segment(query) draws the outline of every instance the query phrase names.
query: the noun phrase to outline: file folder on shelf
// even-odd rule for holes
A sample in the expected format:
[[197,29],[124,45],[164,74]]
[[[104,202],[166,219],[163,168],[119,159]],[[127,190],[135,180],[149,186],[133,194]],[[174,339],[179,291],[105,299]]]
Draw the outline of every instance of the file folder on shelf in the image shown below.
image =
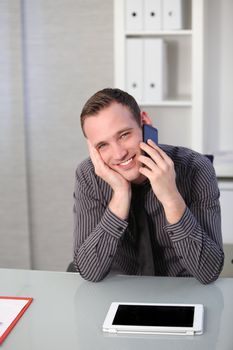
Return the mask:
[[151,38],[145,38],[144,41],[144,53],[145,57],[144,62],[144,87],[143,91],[144,91],[143,101],[146,103],[151,103],[161,101],[166,97],[166,48],[164,40]]
[[144,29],[147,31],[154,31],[161,30],[162,28],[162,0],[144,0]]
[[163,29],[166,30],[179,30],[183,28],[183,0],[163,0]]
[[29,307],[33,300],[33,298],[25,297],[18,297],[0,296],[0,346],[2,343],[22,316],[27,309]]
[[135,38],[131,38],[126,40],[126,88],[127,92],[133,96],[140,104],[143,97],[143,39]]
[[131,31],[141,31],[143,28],[143,0],[126,0],[126,30]]

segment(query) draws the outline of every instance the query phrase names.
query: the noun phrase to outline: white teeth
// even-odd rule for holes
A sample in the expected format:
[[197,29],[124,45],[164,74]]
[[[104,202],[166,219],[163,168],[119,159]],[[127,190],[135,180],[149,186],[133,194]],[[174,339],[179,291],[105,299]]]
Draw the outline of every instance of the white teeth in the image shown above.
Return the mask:
[[130,158],[130,159],[124,162],[120,163],[120,165],[125,165],[129,164],[132,160],[132,158]]

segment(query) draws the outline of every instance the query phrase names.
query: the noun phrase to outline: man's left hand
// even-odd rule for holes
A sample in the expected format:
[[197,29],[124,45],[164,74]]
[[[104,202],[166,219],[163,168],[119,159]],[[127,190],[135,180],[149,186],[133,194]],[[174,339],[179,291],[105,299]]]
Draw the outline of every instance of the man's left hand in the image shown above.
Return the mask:
[[140,145],[141,150],[150,156],[140,155],[139,160],[143,166],[139,169],[140,173],[147,177],[151,184],[154,193],[158,199],[163,205],[168,222],[172,224],[178,222],[182,216],[185,210],[186,206],[184,201],[177,188],[176,183],[176,175],[173,162],[171,158],[158,146],[151,140],[148,140],[148,144],[141,142]]

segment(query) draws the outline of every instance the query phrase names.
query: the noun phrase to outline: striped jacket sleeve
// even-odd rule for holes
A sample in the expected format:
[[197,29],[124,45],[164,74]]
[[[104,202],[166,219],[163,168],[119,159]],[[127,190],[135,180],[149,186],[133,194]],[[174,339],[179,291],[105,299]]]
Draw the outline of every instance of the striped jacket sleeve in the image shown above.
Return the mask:
[[103,180],[99,184],[97,178],[91,168],[85,163],[77,169],[74,196],[74,263],[76,270],[86,279],[95,282],[102,280],[106,276],[110,269],[116,252],[119,241],[128,226],[128,222],[120,219],[113,214],[108,207],[108,197],[111,198],[111,191],[108,185]]
[[165,229],[168,233],[175,249],[176,253],[185,269],[188,271],[202,283],[207,284],[217,279],[222,269],[224,261],[224,255],[222,247],[221,222],[221,217],[219,199],[219,191],[216,177],[214,169],[207,160],[203,162],[196,172],[192,182],[192,197],[181,220],[177,223],[172,225],[166,225]]

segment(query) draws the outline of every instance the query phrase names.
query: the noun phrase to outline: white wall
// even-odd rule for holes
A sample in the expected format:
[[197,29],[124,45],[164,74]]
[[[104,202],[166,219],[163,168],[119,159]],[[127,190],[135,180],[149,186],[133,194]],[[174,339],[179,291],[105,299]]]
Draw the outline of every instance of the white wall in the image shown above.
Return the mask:
[[30,266],[30,242],[28,222],[27,181],[26,161],[25,152],[25,140],[23,98],[22,59],[21,34],[20,1],[14,1],[2,0],[0,3],[0,267],[24,267],[26,268]]
[[72,254],[72,239],[73,223],[72,208],[73,204],[72,195],[74,180],[74,171],[76,166],[87,154],[86,146],[79,125],[79,115],[84,101],[95,91],[107,85],[112,85],[112,3],[108,1],[85,1],[69,0],[63,1],[49,0],[24,0],[24,22],[25,76],[26,88],[25,92],[28,145],[29,179],[30,209],[33,258],[33,267],[43,269],[64,268]]
[[[0,267],[19,267],[54,270],[65,270],[72,257],[73,219],[72,211],[73,203],[72,197],[74,181],[74,172],[77,165],[87,154],[86,144],[79,125],[79,117],[83,103],[93,93],[99,89],[113,84],[113,3],[108,0],[92,0],[88,1],[76,0],[23,0],[0,1],[0,24],[3,29],[0,40],[1,50],[1,81],[0,89],[6,93],[0,97],[4,102],[1,106],[1,152],[0,156],[1,166],[0,175],[1,191],[0,218],[1,222],[0,235]],[[31,260],[29,261],[29,242],[31,246]],[[6,55],[3,60],[2,51]]]

